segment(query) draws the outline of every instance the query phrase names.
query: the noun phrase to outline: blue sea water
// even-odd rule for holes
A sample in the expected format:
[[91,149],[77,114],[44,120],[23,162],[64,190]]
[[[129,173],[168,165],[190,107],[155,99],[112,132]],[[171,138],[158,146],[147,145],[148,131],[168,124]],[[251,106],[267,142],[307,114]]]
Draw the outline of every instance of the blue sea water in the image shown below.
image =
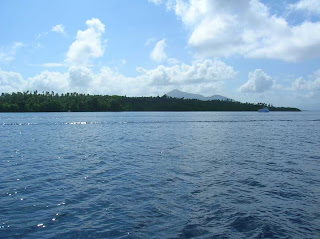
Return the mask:
[[125,112],[121,113],[0,113],[0,238],[320,238],[320,112],[273,112],[269,113],[241,112]]

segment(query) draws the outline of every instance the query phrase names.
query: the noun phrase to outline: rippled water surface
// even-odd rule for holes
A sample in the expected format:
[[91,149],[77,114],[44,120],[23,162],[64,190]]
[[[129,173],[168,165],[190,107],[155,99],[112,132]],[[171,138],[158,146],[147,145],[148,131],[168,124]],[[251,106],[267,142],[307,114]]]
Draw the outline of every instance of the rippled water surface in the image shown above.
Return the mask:
[[283,113],[207,112],[178,113],[174,112],[122,113],[30,113],[0,114],[0,238],[320,238],[320,112]]

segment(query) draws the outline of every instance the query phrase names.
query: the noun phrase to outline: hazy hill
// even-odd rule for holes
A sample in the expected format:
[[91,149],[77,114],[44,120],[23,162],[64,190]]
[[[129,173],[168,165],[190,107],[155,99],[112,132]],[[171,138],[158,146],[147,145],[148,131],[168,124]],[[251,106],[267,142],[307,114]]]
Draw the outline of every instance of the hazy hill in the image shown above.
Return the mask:
[[196,99],[204,101],[213,100],[224,100],[222,101],[228,100],[232,100],[228,98],[220,95],[215,95],[208,97],[202,96],[204,95],[190,93],[184,92],[177,89],[174,89],[166,94],[167,96],[175,98],[193,99]]

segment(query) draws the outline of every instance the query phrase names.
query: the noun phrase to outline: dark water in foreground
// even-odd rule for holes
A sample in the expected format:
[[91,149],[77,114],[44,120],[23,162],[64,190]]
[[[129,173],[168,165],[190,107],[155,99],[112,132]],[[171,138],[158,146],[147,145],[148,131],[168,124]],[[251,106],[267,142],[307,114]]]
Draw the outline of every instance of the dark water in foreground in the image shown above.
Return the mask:
[[193,112],[185,113],[38,113],[0,114],[0,238],[320,238],[320,112],[282,113]]

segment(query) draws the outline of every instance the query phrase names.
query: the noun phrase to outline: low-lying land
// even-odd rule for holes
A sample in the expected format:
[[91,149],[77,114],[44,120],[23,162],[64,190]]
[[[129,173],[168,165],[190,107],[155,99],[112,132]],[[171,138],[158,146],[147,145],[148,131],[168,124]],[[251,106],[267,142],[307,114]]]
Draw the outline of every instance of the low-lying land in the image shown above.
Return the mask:
[[122,111],[256,111],[264,107],[268,107],[270,111],[300,111],[299,109],[287,107],[276,107],[262,103],[257,104],[249,103],[243,103],[231,100],[219,100],[203,101],[195,99],[183,99],[168,97],[167,95],[155,97],[135,97],[99,95],[93,95],[73,93],[59,94],[47,92],[39,93],[36,91],[34,92],[2,93],[0,97],[0,112],[64,112],[68,111],[77,112]]

